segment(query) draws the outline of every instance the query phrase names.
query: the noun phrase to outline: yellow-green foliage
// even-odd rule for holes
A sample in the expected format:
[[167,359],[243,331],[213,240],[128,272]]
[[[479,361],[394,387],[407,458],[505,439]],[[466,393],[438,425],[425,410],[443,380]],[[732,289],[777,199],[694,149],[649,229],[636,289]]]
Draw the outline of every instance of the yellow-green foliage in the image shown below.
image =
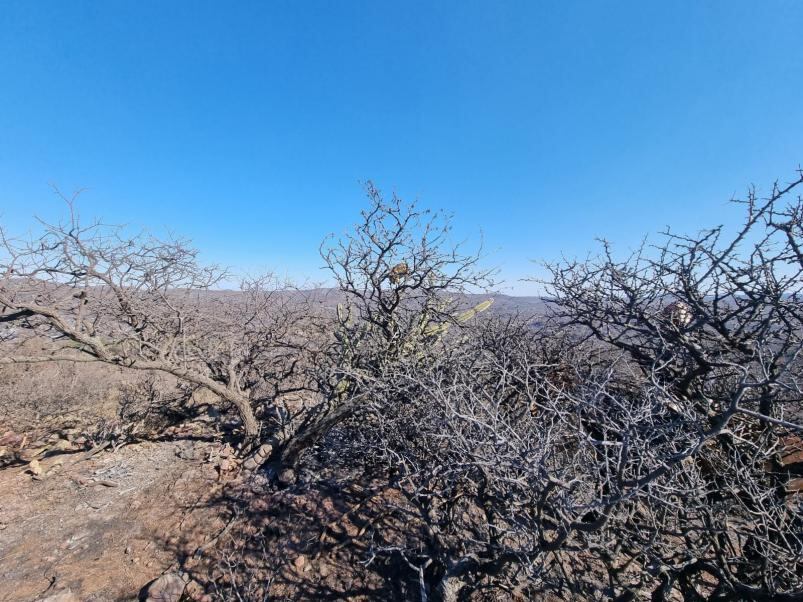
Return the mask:
[[[459,323],[464,323],[474,318],[477,314],[487,310],[493,303],[494,299],[488,299],[455,316],[455,321]],[[449,330],[450,322],[437,323],[429,322],[425,327],[423,331],[424,337],[433,337],[440,338]]]
[[[423,342],[431,343],[440,340],[448,331],[452,322],[432,322],[429,317],[429,311],[425,311],[420,317],[419,325],[414,333],[398,348],[402,355],[414,354],[418,355],[417,346]],[[488,299],[473,307],[460,313],[453,317],[454,322],[464,323],[472,319],[478,314],[490,308],[493,303],[494,299]],[[338,399],[342,400],[348,395],[351,385],[348,379],[344,378],[336,384],[334,393]],[[338,320],[342,325],[351,324],[351,312],[338,303],[337,310]],[[349,356],[353,350],[347,334],[345,332],[338,335],[346,347],[346,352]],[[448,299],[443,302],[442,309],[453,300]]]

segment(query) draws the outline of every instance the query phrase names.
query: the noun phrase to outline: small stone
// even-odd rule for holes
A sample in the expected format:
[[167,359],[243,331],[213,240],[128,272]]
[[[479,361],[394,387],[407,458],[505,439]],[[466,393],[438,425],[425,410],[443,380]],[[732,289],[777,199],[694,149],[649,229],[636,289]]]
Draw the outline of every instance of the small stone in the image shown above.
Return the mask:
[[302,570],[306,564],[306,557],[303,555],[299,555],[299,556],[295,558],[294,563],[295,568],[298,570]]
[[131,546],[127,546],[124,551],[124,552],[126,555],[130,555],[132,553],[132,549]]
[[176,451],[176,455],[180,458],[186,460],[193,461],[199,459],[199,453],[195,448],[191,447],[187,447],[185,448],[181,448]]
[[166,573],[149,584],[145,592],[144,602],[178,602],[182,596],[185,588],[185,581],[176,573]]
[[294,470],[288,468],[283,470],[279,473],[278,478],[279,483],[285,486],[293,484],[296,480],[296,475]]
[[32,461],[39,455],[44,452],[46,448],[28,448],[17,451],[17,455],[20,460],[24,462],[28,462]]
[[243,463],[243,468],[247,471],[255,470],[267,461],[273,451],[273,446],[270,444],[264,444],[257,448]]
[[57,459],[53,464],[47,471],[45,474],[48,476],[58,472],[63,469],[63,462],[61,459]]
[[187,583],[185,593],[191,600],[198,601],[203,600],[205,595],[206,595],[203,587],[198,581],[192,580]]
[[35,476],[40,476],[43,474],[43,470],[38,460],[34,459],[29,462],[28,470]]
[[66,589],[59,592],[53,594],[49,596],[43,598],[39,598],[37,602],[80,602],[79,598],[69,589]]
[[11,447],[19,446],[24,439],[23,435],[19,435],[12,431],[5,431],[0,438],[0,445],[7,446],[13,446]]
[[58,439],[52,447],[51,450],[62,451],[68,450],[72,449],[72,445],[69,440],[63,439]]
[[267,510],[269,506],[268,501],[262,498],[256,498],[251,504],[251,510],[258,512],[263,512]]

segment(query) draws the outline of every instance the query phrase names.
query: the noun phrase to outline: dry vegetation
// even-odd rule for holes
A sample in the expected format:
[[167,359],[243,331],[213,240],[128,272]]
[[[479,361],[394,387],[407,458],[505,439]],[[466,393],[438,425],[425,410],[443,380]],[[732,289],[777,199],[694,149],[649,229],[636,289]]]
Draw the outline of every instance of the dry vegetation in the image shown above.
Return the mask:
[[[237,292],[219,290],[227,271],[202,265],[187,242],[127,236],[124,229],[81,222],[73,210],[65,224],[46,225],[40,238],[22,241],[4,233],[0,262],[0,449],[3,472],[15,471],[16,486],[34,496],[32,474],[55,496],[54,460],[71,453],[63,473],[77,479],[83,462],[127,461],[141,450],[186,444],[195,472],[193,501],[175,506],[181,517],[160,547],[166,559],[146,576],[179,575],[193,599],[249,600],[292,599],[506,600],[510,599],[803,600],[803,416],[800,355],[803,344],[803,202],[795,195],[803,176],[761,199],[749,192],[742,227],[731,236],[718,227],[689,237],[667,232],[658,243],[619,260],[606,242],[598,258],[550,265],[547,315],[532,316],[486,311],[491,302],[467,301],[495,285],[479,254],[450,244],[449,220],[368,188],[369,206],[351,234],[323,243],[320,252],[339,289],[330,295],[293,290],[269,277],[246,280]],[[0,556],[16,562],[35,561],[0,547]],[[3,506],[0,526],[23,517]],[[119,588],[105,600],[137,595]]]

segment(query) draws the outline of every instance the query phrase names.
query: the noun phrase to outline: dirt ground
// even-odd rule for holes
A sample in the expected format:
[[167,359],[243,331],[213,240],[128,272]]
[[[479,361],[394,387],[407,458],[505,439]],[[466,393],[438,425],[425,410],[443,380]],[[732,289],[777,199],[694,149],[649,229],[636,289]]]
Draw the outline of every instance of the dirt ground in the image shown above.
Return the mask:
[[[235,457],[232,417],[213,408],[202,398],[194,396],[172,416],[169,402],[175,392],[174,383],[158,383],[157,406],[168,411],[140,417],[141,431],[125,430],[126,408],[148,409],[152,401],[140,384],[123,379],[125,375],[90,364],[52,369],[0,365],[0,602],[34,602],[68,589],[82,602],[137,601],[144,586],[164,573],[179,573],[188,584],[182,602],[296,600],[403,601],[418,598],[418,578],[403,562],[375,555],[373,545],[396,546],[415,528],[415,517],[399,517],[404,502],[380,481],[362,483],[336,445],[324,445],[297,470],[298,480],[280,486],[263,471],[246,474]],[[398,512],[387,514],[388,501]],[[107,447],[91,455],[101,444]]]
[[203,539],[214,535],[223,523],[219,517],[220,509],[204,502],[220,488],[218,468],[212,460],[218,445],[200,441],[185,440],[168,442],[145,442],[123,446],[115,451],[106,450],[88,459],[76,462],[80,454],[62,454],[41,460],[43,475],[38,480],[23,466],[10,466],[0,471],[0,602],[31,601],[69,587],[81,600],[89,602],[136,600],[141,587],[165,571],[176,568],[176,549],[203,545]]
[[[120,432],[128,390],[134,409],[148,409],[148,395],[130,375],[108,367],[91,364],[56,366],[0,366],[0,602],[31,602],[69,588],[82,602],[136,601],[143,586],[165,572],[179,572],[188,582],[185,600],[273,600],[376,600],[407,599],[396,574],[388,574],[378,561],[365,566],[364,549],[355,549],[348,540],[371,520],[352,509],[361,508],[362,493],[306,483],[286,489],[276,489],[262,472],[243,477],[231,446],[229,416],[208,409],[203,398],[194,398],[175,416],[163,422],[164,413],[156,413],[157,422],[142,429],[150,440],[134,442],[138,435]],[[175,396],[175,383],[159,381],[158,390],[166,400]],[[109,447],[83,460],[87,452],[105,441]],[[42,475],[32,475],[29,462],[36,458]],[[325,475],[315,466],[315,483]],[[159,396],[158,405],[171,407]]]

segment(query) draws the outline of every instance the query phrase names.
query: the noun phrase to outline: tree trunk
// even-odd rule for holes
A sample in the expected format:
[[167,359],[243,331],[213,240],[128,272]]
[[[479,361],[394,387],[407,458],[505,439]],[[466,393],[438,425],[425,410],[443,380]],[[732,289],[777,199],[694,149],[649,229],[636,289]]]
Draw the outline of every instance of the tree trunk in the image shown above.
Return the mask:
[[363,395],[358,395],[342,403],[329,412],[320,416],[313,422],[304,426],[302,430],[295,433],[284,443],[278,451],[278,456],[274,460],[280,465],[290,467],[295,466],[302,452],[312,445],[323,435],[340,422],[351,416],[365,399]]
[[478,560],[474,555],[470,555],[455,563],[451,562],[445,573],[433,589],[431,598],[435,602],[455,602],[459,599],[461,590],[467,585],[464,578],[467,573],[478,566]]
[[438,584],[436,587],[432,597],[435,602],[457,602],[461,589],[465,586],[465,582],[460,579],[460,578],[452,576],[445,576]]
[[260,429],[258,422],[248,399],[239,395],[226,398],[236,407],[243,425],[244,435],[246,442],[251,442],[255,441],[259,434]]

